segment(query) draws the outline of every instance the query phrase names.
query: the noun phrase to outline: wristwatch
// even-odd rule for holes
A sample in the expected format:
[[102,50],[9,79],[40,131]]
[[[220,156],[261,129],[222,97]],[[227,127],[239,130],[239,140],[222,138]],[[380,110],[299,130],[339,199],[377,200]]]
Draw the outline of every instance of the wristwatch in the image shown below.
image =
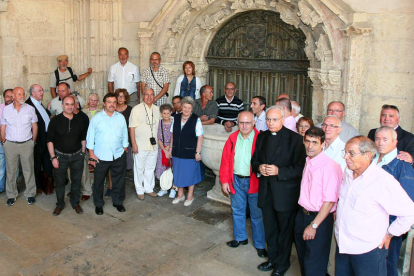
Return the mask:
[[57,156],[54,156],[50,158],[50,161],[54,160],[52,159],[57,159]]
[[196,152],[196,154],[201,155],[201,152]]
[[313,222],[312,221],[311,226],[313,229],[317,229],[318,225],[319,224],[317,224]]

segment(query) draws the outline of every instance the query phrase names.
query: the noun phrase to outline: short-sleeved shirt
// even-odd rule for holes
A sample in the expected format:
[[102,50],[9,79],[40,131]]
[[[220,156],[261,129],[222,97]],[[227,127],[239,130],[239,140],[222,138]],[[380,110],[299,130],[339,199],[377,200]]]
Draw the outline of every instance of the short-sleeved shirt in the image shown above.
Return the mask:
[[133,108],[129,120],[129,127],[135,128],[135,139],[139,150],[151,151],[158,150],[158,145],[151,145],[150,140],[151,137],[157,138],[157,130],[160,118],[160,114],[159,107],[153,104],[150,107],[143,102]]
[[[68,69],[67,68],[65,72],[62,72],[58,69],[57,69],[59,73],[59,83],[65,82],[69,84],[72,91],[75,91],[75,87],[74,82]],[[57,88],[56,84],[56,80],[55,71],[53,71],[51,75],[50,82],[50,87],[53,88]],[[73,74],[76,75],[77,75],[73,69],[72,70]]]
[[14,104],[10,104],[4,107],[3,112],[1,119],[1,125],[6,125],[6,140],[10,141],[19,142],[23,142],[28,140],[32,138],[32,124],[38,122],[38,118],[35,111],[35,108],[25,103],[21,105],[19,113],[15,108]]
[[53,143],[55,149],[60,152],[69,154],[74,153],[78,151],[82,148],[81,141],[86,141],[87,127],[80,113],[74,114],[72,119],[65,117],[63,113],[53,117],[49,124],[49,128],[47,134],[47,143]]
[[206,106],[204,110],[203,111],[202,106],[201,99],[196,99],[193,113],[200,117],[201,116],[205,115],[208,116],[209,119],[213,118],[217,118],[218,112],[218,108],[217,104],[214,100],[208,101]]
[[[56,98],[52,99],[50,109],[51,115],[57,115],[63,112],[62,103],[62,101],[58,95]],[[79,102],[80,108],[83,108],[85,105],[85,100],[79,95],[77,95],[78,100]]]
[[[196,137],[198,137],[204,134],[202,124],[200,118],[197,118],[195,133],[196,131]],[[172,133],[173,133],[174,119],[173,117],[170,130],[171,132]],[[182,129],[186,122],[181,122],[181,129]]]
[[137,92],[137,85],[136,83],[140,82],[140,78],[139,67],[128,61],[124,66],[119,62],[112,65],[109,70],[108,77],[108,82],[114,82],[114,91],[119,88],[123,88],[127,90],[129,94],[133,94],[133,93]]
[[[143,72],[141,81],[145,83],[146,83],[146,87],[148,87],[154,90],[154,95],[156,96],[161,92],[162,88],[161,86],[159,85],[164,86],[164,84],[170,83],[170,75],[168,70],[160,66],[158,70],[154,71],[149,67]],[[164,96],[160,98],[157,102],[158,107],[159,106],[167,102],[167,98],[164,94]],[[154,74],[154,78],[152,74],[152,72]],[[156,82],[154,79],[155,76]]]

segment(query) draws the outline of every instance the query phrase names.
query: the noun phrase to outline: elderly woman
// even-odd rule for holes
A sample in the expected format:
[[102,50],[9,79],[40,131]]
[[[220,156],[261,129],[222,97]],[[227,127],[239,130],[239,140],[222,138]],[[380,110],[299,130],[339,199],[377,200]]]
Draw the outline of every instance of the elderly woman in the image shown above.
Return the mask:
[[200,89],[202,85],[200,80],[199,78],[195,76],[195,67],[194,63],[190,61],[186,61],[183,65],[183,70],[184,74],[179,76],[176,83],[176,87],[175,89],[174,96],[180,96],[184,97],[189,96],[193,98],[193,99],[197,99],[200,98]]
[[90,93],[88,97],[88,100],[85,106],[82,110],[89,118],[90,119],[98,112],[102,111],[103,107],[99,100],[99,98],[98,94],[94,93]]
[[314,126],[313,120],[310,118],[306,117],[302,117],[298,120],[297,125],[297,129],[299,134],[303,136],[305,135],[305,133],[309,128]]
[[[199,183],[201,179],[200,169],[201,151],[203,139],[203,130],[200,118],[192,112],[194,107],[195,100],[188,96],[182,99],[183,112],[175,116],[170,130],[172,134],[171,141],[172,148],[170,150],[173,162],[173,168],[174,184],[178,189],[178,194],[172,203],[175,204],[184,201],[184,206],[190,206],[194,199],[194,185]],[[185,200],[184,191],[184,187],[188,187],[187,201]]]

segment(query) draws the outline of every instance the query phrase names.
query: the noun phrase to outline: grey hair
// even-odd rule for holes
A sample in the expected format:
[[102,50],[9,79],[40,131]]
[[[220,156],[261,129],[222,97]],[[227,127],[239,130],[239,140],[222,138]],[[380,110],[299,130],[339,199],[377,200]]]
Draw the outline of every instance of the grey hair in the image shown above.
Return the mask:
[[32,95],[34,88],[34,86],[37,84],[34,84],[30,86],[29,90],[29,94]]
[[349,145],[347,144],[357,143],[360,151],[363,153],[370,152],[371,154],[371,160],[374,159],[377,153],[376,146],[374,142],[370,139],[364,136],[360,135],[350,139],[346,144]]
[[375,135],[380,132],[388,131],[391,132],[391,136],[394,142],[395,141],[396,141],[398,136],[396,131],[393,128],[385,126],[383,126],[379,127],[375,132]]
[[300,105],[296,102],[295,101],[291,101],[292,110],[293,108],[297,114],[298,113],[299,114],[301,110],[301,109]]
[[323,121],[325,121],[326,118],[332,117],[338,120],[340,128],[341,126],[342,128],[342,121],[337,117],[339,116],[333,115],[327,115],[324,119]]
[[74,99],[76,104],[79,104],[79,101],[77,96],[73,94],[68,95]]
[[191,96],[187,96],[185,97],[181,100],[181,105],[184,106],[184,104],[190,104],[192,107],[193,110],[195,105],[195,101]]
[[266,112],[266,113],[270,110],[278,110],[282,113],[281,114],[283,118],[285,116],[284,111],[282,107],[283,106],[272,105],[274,106],[269,107]]
[[343,102],[339,101],[332,101],[328,104],[327,108],[329,108],[329,104],[330,105],[334,103],[338,103],[342,105],[343,109],[344,110],[345,110],[345,106]]

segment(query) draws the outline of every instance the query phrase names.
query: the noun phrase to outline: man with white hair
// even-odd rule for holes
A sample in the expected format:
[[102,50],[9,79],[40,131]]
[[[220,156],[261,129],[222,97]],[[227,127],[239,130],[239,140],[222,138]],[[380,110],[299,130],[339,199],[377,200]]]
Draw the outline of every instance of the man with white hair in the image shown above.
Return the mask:
[[296,122],[298,122],[298,120],[304,115],[300,114],[301,108],[299,104],[295,101],[291,101],[292,109],[292,115],[295,119]]
[[345,143],[340,139],[340,134],[342,130],[342,125],[340,120],[337,116],[333,115],[328,115],[324,120],[322,124],[322,129],[325,133],[325,143],[324,150],[325,154],[340,165],[342,170],[344,170],[346,166],[346,163],[343,157],[342,152],[345,147]]
[[295,132],[297,132],[296,122],[293,116],[292,115],[292,106],[290,100],[287,98],[281,98],[276,101],[276,106],[281,106],[284,112],[284,121],[283,125],[287,128]]
[[[384,126],[377,129],[375,133],[375,140],[376,148],[379,154],[377,154],[373,161],[377,166],[381,167],[395,178],[401,185],[404,190],[405,190],[412,200],[414,199],[414,185],[413,181],[414,177],[414,168],[408,163],[397,158],[398,153],[397,144],[398,142],[397,137],[397,133],[393,128]],[[394,237],[391,240],[387,258],[387,276],[398,276],[397,266],[402,242],[402,236]],[[395,216],[390,216],[390,224],[396,219]]]

